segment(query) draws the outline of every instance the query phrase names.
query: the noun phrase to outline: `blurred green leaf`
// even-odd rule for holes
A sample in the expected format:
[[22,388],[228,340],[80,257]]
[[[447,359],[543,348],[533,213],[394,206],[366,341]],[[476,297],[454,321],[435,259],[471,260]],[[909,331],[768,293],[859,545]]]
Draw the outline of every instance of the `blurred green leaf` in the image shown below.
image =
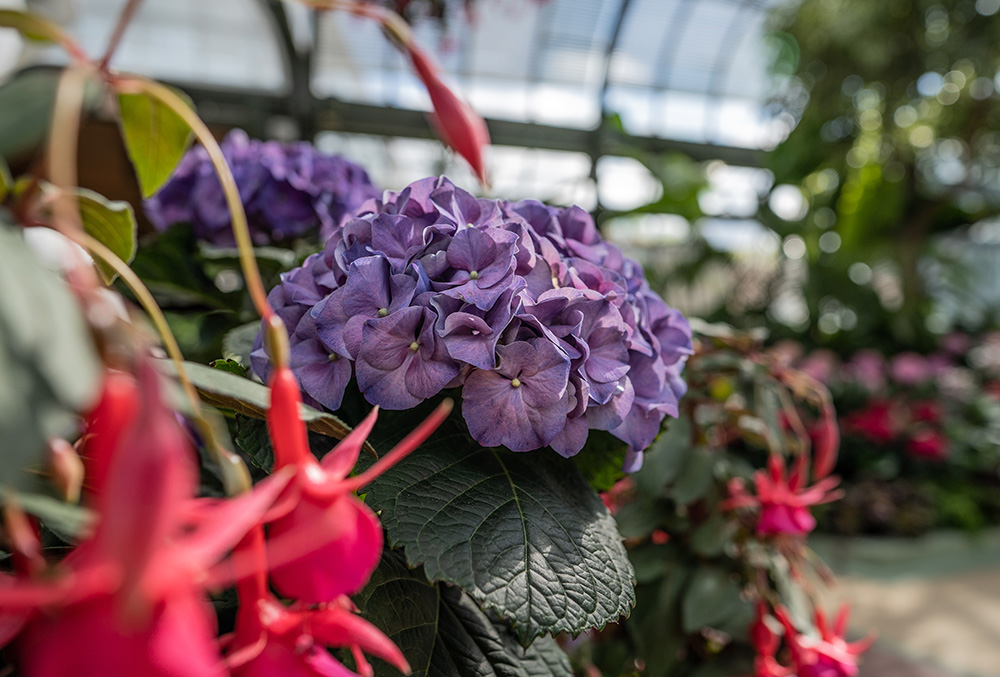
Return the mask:
[[711,487],[714,481],[714,467],[716,459],[716,454],[713,450],[703,447],[696,447],[687,458],[682,469],[672,486],[669,493],[670,497],[680,505],[687,505],[703,497]]
[[97,516],[90,510],[78,505],[69,504],[47,495],[30,493],[18,493],[15,500],[26,512],[40,519],[43,524],[63,540],[70,543],[74,543],[93,528]]
[[178,114],[158,100],[142,93],[138,94],[118,94],[120,114],[119,123],[128,153],[136,172],[143,197],[149,198],[162,186],[173,172],[186,150],[192,135],[189,126]]
[[3,202],[14,187],[14,182],[8,164],[1,155],[0,158],[0,203]]
[[715,566],[702,566],[695,571],[685,592],[682,602],[683,629],[687,632],[694,632],[705,626],[712,626],[725,620],[741,606],[740,585],[733,580],[730,572]]
[[691,440],[691,421],[686,415],[670,422],[669,427],[658,436],[651,447],[645,454],[643,466],[633,477],[637,488],[646,496],[661,496],[681,472],[693,451]]
[[49,437],[69,435],[76,428],[75,415],[91,406],[97,397],[103,369],[77,301],[59,277],[39,264],[23,239],[20,229],[7,225],[4,213],[0,210],[0,368],[0,438],[1,442],[0,485],[30,491],[39,481]]
[[706,557],[714,557],[722,554],[732,535],[733,529],[733,522],[720,512],[715,512],[704,522],[697,527],[692,534],[691,541],[692,550],[699,555]]
[[60,26],[41,16],[21,11],[4,9],[0,11],[0,27],[14,28],[26,38],[37,41],[62,43],[67,41],[66,34]]
[[238,326],[224,335],[222,342],[224,357],[239,363],[245,368],[250,368],[250,355],[254,341],[260,330],[260,322],[255,321]]
[[[107,247],[117,256],[126,263],[131,263],[135,256],[137,245],[137,225],[131,205],[122,201],[111,201],[96,192],[85,189],[76,189],[82,223],[85,231],[91,236]],[[113,269],[102,261],[98,261],[98,267],[106,284],[110,284],[117,276]]]
[[[15,73],[0,86],[0,156],[13,163],[41,147],[48,135],[56,89],[61,72],[57,68],[35,67]],[[91,110],[99,99],[99,88],[92,82],[88,82],[85,99],[85,110]]]

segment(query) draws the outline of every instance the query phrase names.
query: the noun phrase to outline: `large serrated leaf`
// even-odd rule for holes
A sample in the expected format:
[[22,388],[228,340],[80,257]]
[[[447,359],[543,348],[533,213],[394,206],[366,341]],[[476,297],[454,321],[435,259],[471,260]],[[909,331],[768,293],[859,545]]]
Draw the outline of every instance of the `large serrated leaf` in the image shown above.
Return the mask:
[[[126,202],[109,200],[98,193],[84,189],[77,189],[77,196],[82,224],[87,233],[110,249],[115,255],[126,263],[131,263],[135,255],[137,246],[137,225],[131,205]],[[110,284],[117,276],[113,269],[103,262],[98,262],[98,268],[106,283]]]
[[148,198],[162,186],[173,172],[183,155],[191,137],[190,127],[178,114],[158,100],[141,92],[140,94],[118,94],[120,114],[119,122],[129,156],[135,169],[143,197]]
[[483,607],[512,622],[523,645],[543,633],[578,633],[591,627],[601,627],[628,612],[634,601],[634,575],[613,518],[572,462],[548,450],[522,454],[476,446],[466,434],[457,433],[436,438],[400,462],[369,487],[367,501],[380,514],[393,546],[402,546],[411,565],[422,564],[429,578],[459,585]]
[[[270,398],[270,390],[265,386],[227,371],[192,362],[184,362],[185,370],[204,401],[214,406],[227,409],[255,418],[264,419],[269,406]],[[300,414],[308,429],[338,439],[343,439],[352,429],[335,416],[317,410],[304,404],[300,404]],[[164,372],[176,377],[178,373],[170,360],[157,360],[157,366]]]
[[35,259],[18,230],[6,225],[0,209],[0,362],[0,485],[25,490],[35,489],[41,472],[48,437],[67,435],[75,429],[75,414],[92,405],[98,393],[102,371],[90,334],[75,299],[57,275],[43,268]]
[[[413,670],[413,677],[569,677],[572,673],[567,657],[551,638],[538,639],[529,649],[522,649],[505,626],[491,621],[467,595],[457,588],[441,583],[431,584],[419,570],[408,570],[402,555],[387,550],[368,584],[355,599],[362,614],[391,638],[404,653]],[[373,662],[376,677],[398,677],[398,671],[376,658]]]

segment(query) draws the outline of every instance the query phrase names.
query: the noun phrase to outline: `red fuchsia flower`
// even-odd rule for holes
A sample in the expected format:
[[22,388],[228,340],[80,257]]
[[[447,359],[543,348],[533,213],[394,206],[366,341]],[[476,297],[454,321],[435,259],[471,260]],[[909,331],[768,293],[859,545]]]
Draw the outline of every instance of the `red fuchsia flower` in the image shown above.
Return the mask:
[[849,605],[844,604],[840,609],[831,628],[822,609],[817,609],[814,617],[819,637],[800,634],[791,621],[787,610],[782,606],[775,607],[775,615],[785,628],[785,639],[789,646],[798,677],[853,677],[859,674],[858,659],[874,642],[874,636],[870,635],[861,641],[849,643],[844,639],[850,610]]
[[258,526],[241,543],[237,552],[248,555],[256,562],[256,574],[238,583],[240,603],[235,632],[231,637],[223,639],[229,644],[228,663],[233,677],[342,677],[357,675],[331,656],[326,647],[350,647],[361,675],[373,674],[363,653],[375,655],[388,662],[405,674],[411,671],[402,653],[394,643],[373,625],[356,615],[353,603],[345,596],[317,608],[286,607],[267,590],[266,555],[262,528]]
[[896,418],[893,403],[887,400],[872,400],[867,408],[847,415],[843,420],[843,426],[844,430],[880,443],[888,443],[896,439],[899,433],[899,428]]
[[284,472],[259,484],[254,491],[235,499],[214,503],[192,501],[196,480],[192,448],[172,413],[161,403],[158,378],[150,363],[140,365],[138,412],[133,422],[119,421],[125,430],[104,429],[93,442],[101,446],[104,433],[121,440],[111,454],[104,488],[96,502],[98,521],[94,532],[53,571],[0,578],[0,643],[16,638],[22,672],[33,677],[68,677],[81,674],[81,666],[86,666],[87,674],[122,674],[155,677],[222,677],[224,670],[215,639],[214,615],[202,589],[224,557],[272,504],[290,476]]
[[794,674],[792,668],[779,663],[775,657],[780,645],[780,637],[766,624],[767,608],[763,602],[758,602],[756,609],[756,619],[751,623],[749,631],[751,642],[756,654],[754,661],[754,668],[753,677],[789,677]]
[[268,415],[268,425],[274,445],[276,469],[295,467],[292,487],[299,492],[293,508],[270,524],[268,536],[273,545],[284,541],[282,548],[309,553],[296,558],[283,557],[284,562],[271,567],[271,580],[278,592],[307,604],[327,603],[361,588],[378,562],[382,551],[382,529],[374,513],[353,494],[358,489],[368,484],[424,441],[449,414],[453,404],[447,399],[419,426],[366,472],[354,477],[347,477],[356,464],[361,449],[374,424],[378,411],[377,406],[369,416],[319,462],[309,449],[306,429],[299,416],[300,390],[293,373],[287,366],[273,369],[271,380],[271,403]]
[[779,454],[770,454],[767,471],[759,470],[753,474],[756,495],[747,494],[742,478],[735,478],[729,482],[730,498],[722,503],[723,510],[743,508],[760,508],[756,526],[757,535],[783,534],[802,536],[812,531],[817,523],[809,511],[809,506],[826,503],[838,499],[842,492],[833,490],[840,481],[838,477],[826,477],[810,487],[806,487],[808,458],[800,453],[791,474],[787,474],[784,458]]
[[941,431],[930,428],[920,428],[911,434],[906,444],[907,452],[912,456],[933,461],[942,461],[948,458],[950,451],[950,447],[948,439]]

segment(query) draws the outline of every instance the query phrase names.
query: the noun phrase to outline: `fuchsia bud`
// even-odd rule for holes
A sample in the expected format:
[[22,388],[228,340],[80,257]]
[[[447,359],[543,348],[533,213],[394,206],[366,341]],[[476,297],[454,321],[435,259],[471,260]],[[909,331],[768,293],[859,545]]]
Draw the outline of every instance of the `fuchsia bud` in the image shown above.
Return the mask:
[[364,585],[381,556],[383,539],[381,526],[375,514],[353,494],[415,448],[437,428],[451,409],[451,400],[445,402],[411,434],[363,475],[347,479],[377,418],[377,408],[318,463],[309,450],[306,429],[299,416],[300,391],[293,373],[286,367],[276,367],[272,376],[271,405],[268,414],[268,422],[275,448],[276,468],[296,466],[296,474],[293,486],[300,492],[294,508],[268,525],[269,541],[288,551],[309,553],[272,567],[271,579],[276,589],[284,595],[309,604],[324,603],[354,592]]
[[813,476],[815,480],[819,480],[830,475],[836,464],[840,440],[839,430],[835,414],[832,405],[828,404],[822,411],[820,419],[812,431],[814,450],[814,465]]
[[439,137],[467,161],[483,185],[488,183],[483,153],[484,149],[490,142],[489,133],[484,120],[443,83],[436,68],[427,54],[410,40],[405,46],[415,70],[428,91],[434,110],[431,121]]

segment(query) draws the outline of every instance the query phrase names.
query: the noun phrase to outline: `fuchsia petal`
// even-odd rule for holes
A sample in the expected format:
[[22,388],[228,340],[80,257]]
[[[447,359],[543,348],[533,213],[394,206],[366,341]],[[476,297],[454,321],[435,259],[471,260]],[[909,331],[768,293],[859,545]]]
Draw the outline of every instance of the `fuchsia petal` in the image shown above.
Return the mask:
[[321,465],[331,478],[340,480],[348,476],[357,462],[360,452],[372,429],[377,419],[379,409],[376,405],[359,425],[322,458]]
[[147,575],[146,590],[152,596],[167,595],[170,588],[189,579],[193,572],[201,572],[213,566],[247,534],[253,526],[261,520],[294,475],[289,471],[275,473],[255,485],[252,491],[233,498],[215,502],[197,502],[198,510],[195,516],[197,522],[185,536],[177,540],[175,549],[164,553],[153,562]]
[[[146,570],[155,559],[156,553],[168,540],[187,499],[195,492],[195,473],[192,448],[172,412],[165,407],[161,398],[159,376],[149,360],[144,360],[138,366],[142,406],[135,422],[124,434],[109,468],[106,487],[99,504],[100,518],[94,538],[99,556],[120,564],[124,568],[125,579],[122,594],[132,598]],[[143,604],[137,597],[128,603]]]
[[[305,555],[287,564],[272,566],[271,577],[273,585],[281,594],[308,604],[325,603],[345,594],[352,594],[364,585],[380,558],[383,538],[380,524],[371,510],[352,495],[344,495],[332,500],[316,500],[304,494],[299,503],[290,513],[272,523],[269,528],[269,541],[272,548],[281,543],[282,548],[305,550],[310,544],[317,546]],[[279,549],[269,560],[273,562],[280,561],[281,553]]]
[[147,677],[222,677],[225,673],[216,649],[214,619],[205,603],[194,595],[185,592],[152,610],[151,618],[131,623],[120,617],[113,597],[105,595],[84,603],[72,605],[52,614],[36,617],[22,636],[19,646],[23,673],[32,677],[79,677],[83,675],[131,675]]
[[388,662],[404,673],[410,672],[410,667],[402,653],[394,643],[374,625],[345,609],[335,606],[331,606],[318,610],[310,616],[310,624],[312,636],[330,646],[341,647],[356,645],[367,654],[379,657]]
[[273,443],[276,469],[301,463],[312,458],[308,443],[307,430],[300,417],[299,406],[301,399],[299,384],[292,371],[286,367],[273,369],[270,382],[270,393],[271,399],[267,415],[268,430]]

